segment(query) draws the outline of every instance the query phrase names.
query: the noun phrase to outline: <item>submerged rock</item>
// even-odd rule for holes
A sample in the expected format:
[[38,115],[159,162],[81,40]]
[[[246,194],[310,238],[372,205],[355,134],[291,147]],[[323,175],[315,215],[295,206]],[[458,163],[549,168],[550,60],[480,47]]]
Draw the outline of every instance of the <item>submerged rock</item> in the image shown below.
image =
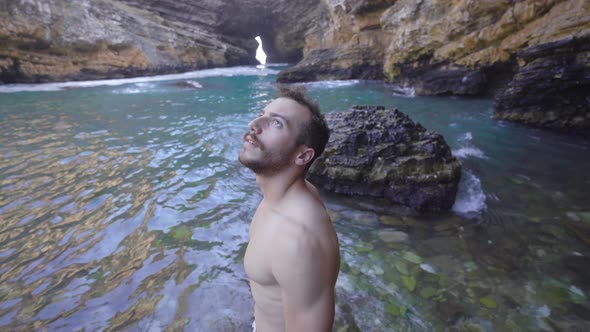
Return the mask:
[[204,87],[200,84],[201,83],[194,81],[188,80],[186,81],[179,81],[174,83],[175,86],[181,88],[196,89],[200,89]]
[[308,178],[321,188],[338,193],[384,199],[387,203],[409,208],[420,212],[446,210],[453,206],[461,174],[461,163],[451,155],[451,151],[441,135],[427,130],[419,124],[414,123],[408,116],[395,109],[386,109],[381,106],[354,106],[350,111],[326,114],[326,119],[331,130],[331,136],[325,151],[314,163],[308,172]]
[[562,40],[528,48],[518,53],[519,70],[505,90],[496,97],[496,106],[494,117],[498,119],[505,119],[519,122],[529,125],[559,129],[580,133],[590,136],[590,36],[583,38],[567,38]]
[[408,241],[409,237],[408,234],[400,231],[386,230],[382,230],[378,232],[378,236],[383,242],[390,243],[395,243],[404,242]]

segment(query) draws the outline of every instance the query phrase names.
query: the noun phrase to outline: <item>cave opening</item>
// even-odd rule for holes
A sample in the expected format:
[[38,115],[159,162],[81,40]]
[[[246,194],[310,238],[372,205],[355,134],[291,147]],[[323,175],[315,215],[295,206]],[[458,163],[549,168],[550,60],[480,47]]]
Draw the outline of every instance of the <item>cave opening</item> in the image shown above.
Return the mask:
[[264,51],[263,48],[263,44],[262,40],[260,36],[256,36],[255,39],[256,40],[258,44],[258,48],[256,50],[256,58],[261,65],[265,65],[266,63],[267,56]]

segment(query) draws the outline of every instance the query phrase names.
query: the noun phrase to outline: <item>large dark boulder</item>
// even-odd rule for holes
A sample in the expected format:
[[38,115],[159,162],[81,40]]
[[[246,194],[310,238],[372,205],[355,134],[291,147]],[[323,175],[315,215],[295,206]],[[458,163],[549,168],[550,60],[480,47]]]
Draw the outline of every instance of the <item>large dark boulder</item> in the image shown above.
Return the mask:
[[558,41],[528,48],[518,53],[519,70],[507,88],[496,97],[494,118],[510,120],[533,126],[557,129],[590,136],[590,36],[583,38],[568,38]]
[[453,206],[461,174],[461,164],[451,153],[450,149],[441,135],[427,130],[419,124],[414,123],[408,116],[395,109],[386,109],[381,106],[354,106],[350,111],[325,114],[331,132],[331,136],[324,153],[314,163],[308,173],[308,179],[321,188],[341,194],[365,196],[420,212],[447,210]]

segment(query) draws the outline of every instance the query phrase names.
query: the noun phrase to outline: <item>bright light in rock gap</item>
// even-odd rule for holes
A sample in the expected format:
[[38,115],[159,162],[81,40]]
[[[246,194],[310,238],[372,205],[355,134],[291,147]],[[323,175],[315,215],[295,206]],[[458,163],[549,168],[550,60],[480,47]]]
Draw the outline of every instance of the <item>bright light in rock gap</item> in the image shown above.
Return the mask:
[[264,65],[266,63],[266,59],[267,57],[262,48],[262,41],[259,35],[255,39],[258,43],[259,45],[256,51],[256,58],[260,63]]

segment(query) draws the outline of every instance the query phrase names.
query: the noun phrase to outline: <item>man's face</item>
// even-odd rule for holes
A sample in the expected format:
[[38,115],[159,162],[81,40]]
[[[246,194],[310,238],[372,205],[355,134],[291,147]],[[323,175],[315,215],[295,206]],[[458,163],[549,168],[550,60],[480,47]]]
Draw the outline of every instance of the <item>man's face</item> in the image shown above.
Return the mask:
[[286,98],[277,98],[269,104],[260,112],[259,116],[250,122],[248,126],[250,130],[244,136],[243,148],[239,155],[240,162],[245,166],[251,169],[257,174],[264,174],[268,175],[278,172],[293,162],[296,155],[297,146],[296,139],[302,126],[310,117],[309,111],[305,107],[290,99]]

